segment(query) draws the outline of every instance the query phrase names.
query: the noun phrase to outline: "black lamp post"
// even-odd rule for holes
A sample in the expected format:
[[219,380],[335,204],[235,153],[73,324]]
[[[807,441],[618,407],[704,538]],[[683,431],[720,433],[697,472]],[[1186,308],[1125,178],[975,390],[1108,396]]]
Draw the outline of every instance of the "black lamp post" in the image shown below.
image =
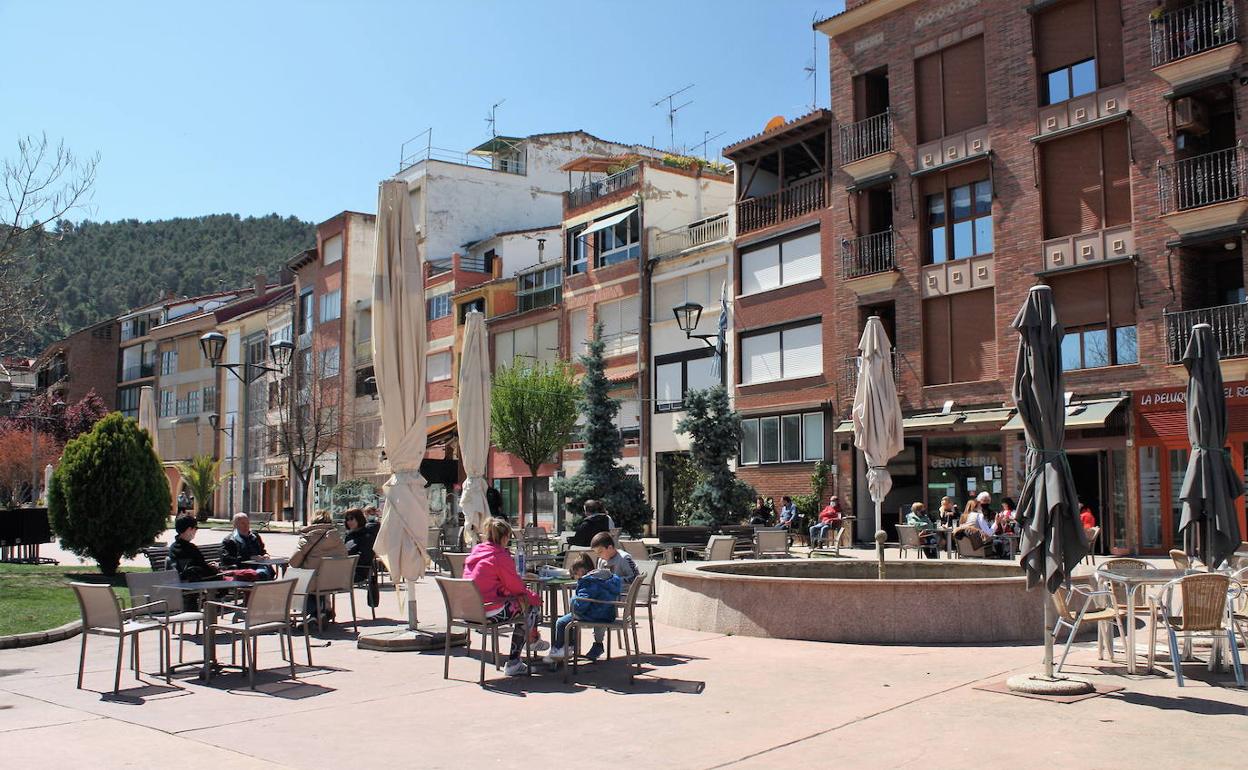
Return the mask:
[[212,366],[226,369],[244,384],[249,384],[265,372],[284,373],[291,361],[294,347],[292,341],[282,340],[271,343],[269,349],[273,366],[257,363],[222,363],[221,360],[226,342],[225,336],[216,330],[201,335],[200,342],[201,350]]
[[692,331],[697,328],[703,309],[702,305],[692,302],[687,302],[672,309],[680,328],[686,335],[687,339],[699,339],[712,348],[716,347],[714,340],[718,338],[715,334],[696,334]]

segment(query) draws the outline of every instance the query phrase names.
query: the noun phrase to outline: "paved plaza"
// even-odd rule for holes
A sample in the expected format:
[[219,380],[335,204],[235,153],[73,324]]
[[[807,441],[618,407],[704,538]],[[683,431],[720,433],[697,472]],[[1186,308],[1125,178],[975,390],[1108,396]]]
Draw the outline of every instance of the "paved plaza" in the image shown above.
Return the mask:
[[[158,676],[145,675],[141,684],[124,672],[120,696],[100,693],[110,689],[116,646],[97,636],[89,641],[85,690],[75,689],[79,638],[39,647],[0,652],[0,752],[6,767],[47,766],[137,767],[170,762],[182,768],[338,768],[362,764],[443,768],[565,764],[572,758],[632,767],[680,768],[849,767],[1162,767],[1178,763],[1217,768],[1243,764],[1237,747],[1248,732],[1248,692],[1234,689],[1232,676],[1189,665],[1189,685],[1181,690],[1165,675],[1127,677],[1122,663],[1098,662],[1091,641],[1072,653],[1070,669],[1118,692],[1067,705],[975,689],[1038,667],[1040,646],[938,647],[864,646],[712,635],[659,625],[657,655],[645,655],[643,675],[631,686],[622,660],[587,665],[573,684],[550,672],[512,680],[487,667],[487,687],[477,686],[478,663],[456,650],[449,681],[443,679],[441,653],[388,653],[359,650],[348,630],[331,628],[313,652],[314,667],[300,666],[298,682],[284,680],[276,641],[262,643],[257,692],[248,690],[244,676],[227,672],[205,686],[183,669],[168,687]],[[428,579],[418,586],[422,618],[441,621],[442,607],[434,583]],[[289,535],[267,537],[274,554],[294,547]],[[143,651],[144,668],[156,667],[156,643],[150,638]],[[383,593],[381,614],[398,617],[395,595]]]

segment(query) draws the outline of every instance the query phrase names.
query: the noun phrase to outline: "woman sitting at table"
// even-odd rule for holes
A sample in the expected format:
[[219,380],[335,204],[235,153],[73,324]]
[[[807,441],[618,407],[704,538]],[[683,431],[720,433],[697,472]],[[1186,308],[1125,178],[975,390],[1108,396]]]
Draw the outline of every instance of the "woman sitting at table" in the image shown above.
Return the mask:
[[528,665],[519,658],[526,641],[532,649],[539,651],[547,649],[550,645],[541,640],[539,630],[541,600],[537,594],[527,589],[516,569],[515,562],[508,548],[513,534],[510,525],[502,519],[490,518],[483,524],[484,540],[476,545],[465,560],[464,579],[472,580],[481,594],[488,618],[505,621],[515,619],[508,661],[504,670],[507,677],[528,674]]
[[954,527],[958,525],[958,514],[955,501],[950,497],[946,496],[941,498],[940,507],[937,513],[937,521],[941,527]]
[[986,533],[979,525],[979,521],[984,517],[977,499],[970,499],[966,504],[958,525],[953,534],[954,538],[959,540],[965,538],[969,539],[973,550],[983,549],[992,542],[990,531]]
[[906,518],[906,525],[916,528],[922,551],[927,558],[932,559],[938,558],[938,538],[934,530],[936,525],[927,514],[925,505],[921,502],[912,503],[911,509]]
[[1013,500],[1007,496],[1002,499],[1002,505],[1001,510],[995,515],[994,528],[995,532],[999,535],[1006,535],[1017,534],[1018,530],[1016,518],[1015,504]]
[[344,540],[347,547],[348,556],[355,555],[359,556],[357,563],[355,576],[357,581],[367,579],[371,573],[371,568],[375,557],[374,550],[374,544],[379,524],[376,520],[369,521],[362,510],[358,508],[351,508],[344,512],[344,523],[347,530]]
[[175,522],[176,537],[169,547],[168,558],[168,566],[178,572],[179,578],[182,582],[196,582],[216,579],[221,576],[220,570],[208,562],[192,541],[198,530],[198,522],[193,514],[178,516]]

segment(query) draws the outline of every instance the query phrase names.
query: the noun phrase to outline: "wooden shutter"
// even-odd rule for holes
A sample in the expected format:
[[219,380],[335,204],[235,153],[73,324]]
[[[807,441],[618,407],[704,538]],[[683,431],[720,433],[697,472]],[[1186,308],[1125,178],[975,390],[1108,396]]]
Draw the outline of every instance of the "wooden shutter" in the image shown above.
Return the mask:
[[1096,34],[1096,48],[1098,87],[1104,87],[1124,82],[1123,46],[1123,35],[1120,0],[1095,0]]
[[867,115],[867,76],[861,74],[853,77],[852,81],[853,97],[854,121],[861,120]]
[[950,314],[950,297],[938,297],[923,301],[923,360],[925,384],[933,385],[951,382],[950,367],[950,343],[951,337]]
[[1093,269],[1060,276],[1054,276],[1050,280],[1059,321],[1066,329],[1094,325],[1105,325],[1108,316],[1107,309],[1106,275],[1108,271],[1104,269]]
[[952,364],[951,378],[955,382],[994,379],[997,373],[996,358],[996,328],[994,294],[993,289],[984,289],[950,296],[950,334],[953,341],[951,354]]
[[[1039,71],[1045,73],[1094,57],[1096,53],[1093,0],[1068,0],[1036,16],[1036,58]],[[1119,52],[1119,67],[1121,67],[1121,52]],[[1115,0],[1098,0],[1107,3]]]
[[942,59],[943,98],[945,117],[944,134],[954,134],[986,123],[985,76],[983,37],[977,37],[941,51]]
[[918,142],[923,143],[937,139],[943,136],[944,121],[942,99],[941,56],[939,52],[915,60],[915,94]]
[[1129,135],[1126,122],[1119,122],[1100,130],[1102,142],[1102,161],[1104,173],[1105,197],[1104,227],[1111,227],[1132,222],[1130,178],[1130,164]]
[[1102,199],[1100,165],[1101,140],[1099,130],[1081,132],[1066,138],[1045,143],[1041,148],[1042,199],[1045,238],[1053,238],[1101,228],[1102,218]]
[[1108,269],[1109,300],[1111,325],[1115,327],[1135,325],[1136,321],[1136,313],[1137,305],[1135,268],[1131,265],[1117,265]]

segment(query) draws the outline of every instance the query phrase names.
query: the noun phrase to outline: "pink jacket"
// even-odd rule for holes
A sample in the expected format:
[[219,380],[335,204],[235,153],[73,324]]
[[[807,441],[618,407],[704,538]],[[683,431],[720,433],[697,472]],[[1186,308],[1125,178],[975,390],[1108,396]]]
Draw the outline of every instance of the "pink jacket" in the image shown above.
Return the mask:
[[512,555],[506,548],[487,542],[483,542],[475,545],[465,562],[464,578],[474,582],[481,594],[488,612],[500,608],[506,599],[526,596],[531,607],[539,607],[542,601],[536,593],[529,591],[517,573]]

